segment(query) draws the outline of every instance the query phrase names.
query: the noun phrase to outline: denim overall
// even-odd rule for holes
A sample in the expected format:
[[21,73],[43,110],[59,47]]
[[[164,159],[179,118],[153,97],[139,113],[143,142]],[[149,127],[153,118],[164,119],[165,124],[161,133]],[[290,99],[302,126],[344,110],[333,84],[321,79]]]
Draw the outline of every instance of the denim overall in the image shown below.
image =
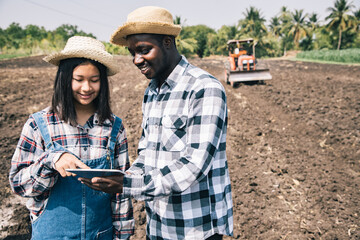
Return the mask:
[[[113,240],[112,212],[111,207],[111,195],[106,193],[94,190],[79,182],[76,177],[63,177],[59,176],[57,181],[51,190],[47,204],[43,212],[32,224],[32,240],[45,239],[53,240],[60,239],[76,239],[87,240],[100,239]],[[107,154],[101,158],[82,161],[91,168],[104,169],[112,168],[114,159],[114,150],[116,142],[116,137],[121,124],[121,119],[115,116],[115,120],[108,145]],[[45,143],[47,151],[58,150],[68,151],[57,143],[52,141],[48,129],[41,112],[36,112],[33,116],[38,126]]]

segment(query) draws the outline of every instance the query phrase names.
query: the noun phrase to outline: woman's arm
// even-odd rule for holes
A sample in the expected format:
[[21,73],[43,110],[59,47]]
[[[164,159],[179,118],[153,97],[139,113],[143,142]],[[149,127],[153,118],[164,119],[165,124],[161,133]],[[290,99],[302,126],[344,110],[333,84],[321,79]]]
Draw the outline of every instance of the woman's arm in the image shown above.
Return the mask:
[[53,152],[45,150],[44,142],[41,136],[40,131],[33,118],[31,116],[24,126],[14,154],[11,161],[11,167],[9,177],[11,188],[17,194],[26,197],[32,197],[41,195],[49,191],[53,186],[57,180],[59,174],[54,168],[54,164],[64,152]]

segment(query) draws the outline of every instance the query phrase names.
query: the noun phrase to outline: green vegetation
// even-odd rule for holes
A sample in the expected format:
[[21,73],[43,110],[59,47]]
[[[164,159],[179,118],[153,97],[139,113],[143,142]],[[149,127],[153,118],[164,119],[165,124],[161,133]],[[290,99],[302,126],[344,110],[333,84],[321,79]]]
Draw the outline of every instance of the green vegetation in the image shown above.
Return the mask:
[[106,51],[110,52],[111,53],[117,55],[130,55],[130,54],[126,47],[124,47],[112,44],[108,42],[103,42],[105,46]]
[[[256,46],[256,57],[277,57],[285,55],[289,50],[305,51],[297,57],[303,59],[318,59],[322,58],[328,61],[359,62],[358,58],[360,46],[360,8],[356,9],[350,0],[333,0],[333,6],[327,8],[328,16],[323,20],[319,19],[317,13],[305,13],[303,9],[297,9],[292,12],[285,6],[280,9],[278,14],[271,18],[268,25],[260,10],[251,6],[243,12],[243,18],[239,19],[237,24],[229,26],[224,25],[217,31],[205,25],[185,26],[180,16],[175,16],[174,23],[182,25],[182,31],[176,40],[179,51],[187,57],[192,56],[204,57],[212,55],[226,55],[228,51],[225,43],[231,39],[253,38]],[[17,23],[12,23],[7,29],[0,29],[0,58],[23,56],[41,54],[48,54],[62,49],[69,37],[76,35],[95,37],[90,33],[86,33],[80,30],[76,26],[64,24],[53,31],[48,31],[41,27],[33,25],[28,25],[23,28]],[[113,54],[125,55],[129,54],[126,48],[117,46],[104,42],[107,51]],[[353,49],[347,51],[344,49]]]
[[296,56],[297,59],[317,60],[329,62],[350,63],[360,63],[360,49],[358,48],[356,49],[332,50],[318,50],[306,51],[298,53]]
[[[59,51],[63,49],[67,40],[71,37],[76,35],[81,36],[86,36],[95,37],[93,34],[84,32],[80,30],[79,31],[77,26],[65,24],[57,28],[53,31],[48,31],[43,28],[45,27],[39,27],[35,25],[27,25],[24,29],[17,23],[12,23],[5,29],[0,29],[0,59],[34,55],[47,54]],[[109,43],[104,43],[107,50],[115,54],[128,54],[126,49],[123,47],[116,46]]]
[[0,54],[0,60],[3,59],[8,59],[21,57],[28,56],[28,54]]

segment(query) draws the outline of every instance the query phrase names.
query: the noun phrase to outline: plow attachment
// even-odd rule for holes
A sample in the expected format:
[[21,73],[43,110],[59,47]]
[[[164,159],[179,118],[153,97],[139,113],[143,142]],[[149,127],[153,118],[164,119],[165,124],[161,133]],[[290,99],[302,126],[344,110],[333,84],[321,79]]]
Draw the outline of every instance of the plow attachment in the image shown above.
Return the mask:
[[246,71],[230,71],[228,80],[230,83],[233,82],[238,82],[253,81],[257,81],[268,80],[272,79],[269,69],[260,69],[262,70]]

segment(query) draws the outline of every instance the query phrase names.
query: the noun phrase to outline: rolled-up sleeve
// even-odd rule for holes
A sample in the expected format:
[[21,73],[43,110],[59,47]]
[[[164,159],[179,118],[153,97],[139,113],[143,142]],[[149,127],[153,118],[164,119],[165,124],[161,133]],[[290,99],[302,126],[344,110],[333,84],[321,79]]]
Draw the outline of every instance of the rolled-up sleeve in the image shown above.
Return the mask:
[[[133,216],[133,209],[131,200],[129,197],[125,197],[121,194],[114,194],[113,196],[111,205],[112,209],[112,218],[114,229],[114,235],[113,239],[129,239],[130,236],[134,234],[135,223]],[[116,146],[115,156],[115,160],[116,168],[125,171],[130,168],[130,164],[128,154],[128,146],[126,134],[125,129],[123,125],[121,125],[117,138],[118,140]]]

